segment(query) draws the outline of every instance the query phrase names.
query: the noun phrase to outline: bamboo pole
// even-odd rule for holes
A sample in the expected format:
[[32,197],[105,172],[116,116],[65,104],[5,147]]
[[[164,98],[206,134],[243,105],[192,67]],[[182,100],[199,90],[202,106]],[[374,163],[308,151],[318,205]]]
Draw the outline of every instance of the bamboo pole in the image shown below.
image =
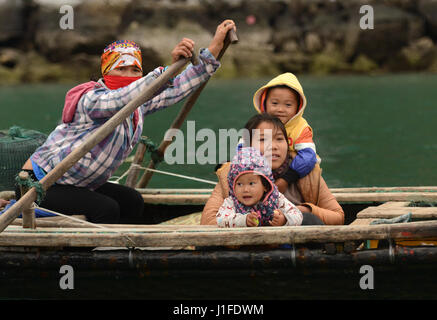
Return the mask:
[[[398,192],[402,195],[411,195],[416,194],[433,196],[433,192],[437,191],[437,187],[395,187],[379,188],[374,187],[370,188],[328,188],[334,194],[341,195],[343,194],[352,195],[355,197],[360,197],[360,194],[367,196],[371,194],[376,195],[381,193],[384,195],[391,194],[395,196]],[[167,194],[198,193],[207,193],[212,191],[214,189],[202,188],[194,188],[190,189],[182,188],[136,188],[140,193],[147,194]]]
[[412,186],[408,187],[375,187],[343,188],[330,188],[331,193],[347,193],[358,192],[356,193],[363,192],[401,192],[399,191],[408,192],[437,192],[437,186]]
[[[428,194],[437,191],[437,187],[395,187],[379,188],[374,187],[370,188],[328,188],[332,193],[339,194],[351,194],[355,193],[374,194],[378,194],[384,191],[384,194],[391,193],[398,193],[405,194],[405,192],[412,193]],[[211,192],[213,189],[203,188],[195,188],[191,189],[179,188],[145,188],[147,189],[138,188],[138,191],[145,194],[157,193],[164,194],[175,193],[173,194],[190,193],[204,193]],[[353,196],[359,196],[358,194]]]
[[[360,203],[365,202],[407,201],[422,201],[437,202],[437,193],[429,192],[394,192],[376,193],[370,192],[372,193],[332,193],[338,202],[346,203],[349,202],[356,202]],[[212,189],[198,189],[202,192],[182,192],[178,193],[166,192],[164,188],[162,192],[154,191],[156,192],[141,192],[145,203],[156,204],[169,204],[188,203],[205,204],[209,198]]]
[[182,194],[178,195],[160,194],[142,194],[143,202],[149,204],[166,204],[170,205],[177,204],[190,204],[203,205],[207,202],[210,197],[210,194]]
[[388,209],[403,208],[408,206],[411,202],[412,201],[388,201],[390,202],[386,202],[378,206],[377,208],[382,209]]
[[213,191],[212,187],[211,189],[182,189],[184,188],[176,189],[172,189],[168,188],[162,189],[146,188],[148,189],[137,188],[137,191],[142,194],[148,194],[146,195],[155,194],[209,194]]
[[153,232],[147,231],[127,231],[122,234],[100,229],[73,229],[63,232],[57,230],[40,232],[23,228],[9,230],[0,234],[0,246],[26,246],[49,247],[53,246],[74,247],[94,247],[98,246],[107,247],[132,246],[132,242],[137,247],[208,246],[251,245],[288,244],[297,244],[313,242],[321,243],[366,240],[372,239],[376,240],[389,239],[415,239],[429,237],[434,237],[437,233],[437,220],[427,222],[416,222],[385,225],[330,226],[269,227],[255,228],[211,228],[204,230],[197,228],[176,231],[172,228],[157,230]]
[[382,218],[392,218],[400,216],[406,214],[411,213],[413,219],[437,219],[437,207],[409,207],[389,208],[369,207],[364,209],[357,214],[357,218],[373,218],[377,219]]
[[[194,93],[190,95],[184,104],[182,108],[170,127],[170,129],[179,129],[182,125],[185,119],[192,108],[196,102],[202,91],[208,83],[208,80],[200,86]],[[234,30],[230,30],[227,35],[222,49],[217,56],[217,60],[220,60],[227,49],[229,45],[238,42],[238,38]],[[153,174],[153,171],[146,170],[137,185],[137,188],[145,188],[148,184]],[[163,139],[159,146],[158,151],[162,156],[166,149],[172,142],[167,140]],[[147,167],[149,169],[155,169],[156,163],[151,159]]]
[[140,171],[140,170],[137,166],[141,164],[143,161],[144,155],[147,149],[147,146],[141,141],[140,141],[132,163],[129,170],[130,170],[127,178],[126,181],[125,185],[130,187],[133,188],[135,187],[138,175]]
[[[98,224],[107,229],[116,229],[119,231],[135,231],[133,230],[149,231],[153,232],[158,230],[163,231],[175,230],[176,231],[187,230],[189,231],[195,229],[206,229],[217,228],[213,225],[164,225],[160,224],[152,225],[138,225],[116,224]],[[60,219],[52,220],[52,218],[36,218],[36,226],[38,227],[38,231],[44,231],[44,228],[59,228],[59,231],[66,231],[71,228],[81,228],[94,229],[96,228],[88,224],[72,221],[65,218]],[[16,218],[10,225],[6,231],[16,230],[11,226],[17,227],[22,225],[22,219]]]
[[[36,228],[35,219],[35,210],[30,207],[24,210],[23,209],[22,218],[22,224],[23,228],[29,228],[34,229]],[[25,171],[21,171],[19,174],[19,179],[23,181],[25,181],[29,179],[29,173]],[[21,195],[23,195],[28,191],[28,187],[22,186],[20,184],[20,191]]]
[[[106,137],[119,125],[134,112],[136,108],[148,101],[153,95],[185,66],[189,59],[183,58],[174,63],[156,79],[137,97],[131,101],[119,111],[103,125],[98,129],[85,141],[77,148],[75,149],[41,180],[40,183],[45,191],[60,178],[78,161],[87,153]],[[4,213],[0,217],[0,232],[2,232],[13,220],[19,216],[22,211],[28,209],[32,203],[36,200],[36,192],[35,188],[31,188],[25,195]]]
[[349,201],[357,202],[358,201],[379,202],[396,201],[428,201],[433,202],[437,201],[437,192],[367,192],[359,193],[361,192],[353,193],[355,192],[347,193],[341,193],[331,192],[339,202],[342,201],[346,202]]

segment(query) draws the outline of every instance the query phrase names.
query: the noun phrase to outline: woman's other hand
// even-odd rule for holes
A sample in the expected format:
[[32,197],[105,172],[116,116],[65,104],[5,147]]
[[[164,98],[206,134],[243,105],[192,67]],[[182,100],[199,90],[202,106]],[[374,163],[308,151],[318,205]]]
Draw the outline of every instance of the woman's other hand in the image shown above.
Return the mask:
[[281,210],[277,209],[274,212],[273,219],[268,223],[272,226],[281,226],[285,225],[286,221],[286,217],[284,215]]
[[180,59],[180,57],[191,58],[192,56],[192,52],[194,51],[194,47],[195,43],[194,41],[188,38],[183,38],[176,46],[172,51],[171,53],[172,59],[172,63],[174,63]]
[[214,55],[215,58],[217,58],[224,45],[224,41],[229,30],[234,29],[235,32],[236,30],[236,26],[233,20],[228,19],[219,24],[217,28],[215,35],[208,48],[210,52]]
[[8,203],[9,205],[9,201],[2,199],[0,199],[0,208],[2,208],[6,206]]

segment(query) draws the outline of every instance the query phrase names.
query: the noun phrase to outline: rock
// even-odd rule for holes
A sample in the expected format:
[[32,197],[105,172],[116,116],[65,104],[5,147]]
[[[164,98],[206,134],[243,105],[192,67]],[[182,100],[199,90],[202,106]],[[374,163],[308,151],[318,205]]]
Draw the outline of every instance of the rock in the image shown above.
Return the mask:
[[[406,12],[404,12],[399,9],[378,4],[373,6],[374,12],[374,29],[359,30],[355,45],[352,51],[363,54],[379,64],[383,63],[391,58],[398,53],[398,51],[409,43],[412,37],[417,37],[423,33],[423,21],[418,17]],[[352,22],[359,24],[359,20]]]
[[19,50],[11,48],[5,48],[0,50],[0,65],[6,68],[12,69],[19,63],[22,52]]
[[314,53],[320,51],[322,48],[322,43],[320,38],[317,33],[311,32],[305,36],[305,47],[306,51],[310,53]]
[[12,85],[21,83],[22,74],[18,68],[11,69],[6,67],[0,66],[0,84],[5,85]]
[[430,32],[431,37],[435,40],[437,40],[437,3],[436,1],[428,0],[420,0],[418,6],[418,10],[420,14],[424,17]]
[[298,45],[297,41],[293,40],[285,42],[285,43],[283,47],[283,51],[286,52],[295,53],[293,52],[298,52],[300,49],[299,45]]
[[[275,75],[279,73],[279,70],[273,62],[273,57],[269,51],[262,48],[256,48],[258,49],[250,48],[244,49],[238,48],[238,51],[232,55],[233,63],[235,67],[236,73],[239,77],[262,77]],[[225,60],[223,64],[226,62]]]
[[72,57],[73,54],[77,52],[81,52],[81,48],[86,47],[89,42],[89,39],[77,32],[70,30],[58,30],[56,29],[52,31],[37,32],[35,42],[37,48],[39,52],[45,56],[48,60],[55,63],[59,62],[64,61]]
[[274,17],[271,18],[271,28],[272,32],[271,37],[271,42],[273,46],[273,52],[277,53],[289,51],[289,49],[285,49],[288,43],[292,43],[293,46],[297,44],[299,51],[304,50],[305,46],[304,41],[303,43],[305,29],[303,27],[303,23],[301,23],[301,19],[305,16],[303,13],[304,7],[300,5],[298,1],[293,3],[287,8],[284,9]]
[[277,68],[280,72],[279,73],[291,72],[294,73],[304,73],[308,71],[311,63],[312,59],[309,55],[299,51],[296,51],[292,53],[282,53],[274,55],[272,59]]
[[433,58],[433,60],[429,67],[428,67],[427,71],[435,73],[437,73],[437,54],[435,54]]
[[310,72],[316,74],[327,74],[339,71],[341,65],[340,64],[337,56],[333,56],[328,54],[323,53],[319,53],[314,56],[311,63],[310,68]]
[[10,43],[18,42],[24,32],[24,27],[25,23],[23,19],[23,13],[24,5],[22,0],[5,0],[0,2],[0,44],[5,43],[12,42]]
[[417,11],[417,7],[418,1],[416,0],[388,0],[390,1],[386,1],[386,2],[388,5],[396,7],[405,11],[413,12]]
[[171,52],[176,45],[185,37],[195,40],[195,45],[197,49],[208,46],[213,36],[199,24],[184,20],[181,20],[174,28],[155,26],[142,25],[134,21],[120,37],[124,39],[129,39],[134,41],[139,44],[144,53],[149,53],[148,56],[153,64],[146,67],[149,69],[163,63],[171,63]]
[[15,49],[11,48],[5,48],[0,50],[0,84],[16,84],[20,83],[23,75],[23,70],[19,67],[22,62],[24,53],[20,50]]
[[288,51],[293,50],[291,51],[297,50],[301,51],[305,49],[305,45],[302,40],[303,38],[303,33],[301,29],[296,27],[289,30],[283,30],[273,31],[270,41],[273,47],[272,50],[275,53],[279,53]]
[[80,66],[72,66],[66,67],[60,64],[53,64],[43,57],[34,51],[32,51],[27,53],[19,52],[19,56],[18,63],[12,68],[7,68],[0,65],[0,82],[4,84],[15,84],[25,82],[25,83],[52,82],[70,81],[79,78],[83,80],[84,76],[78,78],[77,74],[80,69]]
[[416,71],[425,70],[429,68],[433,63],[437,54],[437,48],[431,39],[427,37],[423,37],[413,42],[408,46],[402,49],[388,64],[391,70],[396,71]]
[[352,65],[352,70],[361,73],[368,73],[374,71],[378,68],[378,65],[373,61],[369,58],[364,55],[359,55],[354,61]]
[[35,36],[35,45],[38,50],[52,62],[58,62],[66,60],[76,53],[83,52],[90,54],[100,55],[106,45],[113,41],[117,40],[117,36],[122,14],[129,2],[125,1],[116,2],[110,1],[97,0],[93,1],[80,2],[73,7],[74,11],[74,30],[64,30],[60,28],[59,22],[62,16],[59,12],[59,7],[46,5],[40,7],[36,13],[39,27]]
[[67,74],[66,73],[59,64],[55,64],[51,63],[43,57],[37,53],[32,51],[27,54],[20,66],[23,70],[22,79],[20,79],[24,82],[31,82],[29,83],[52,81],[57,81]]
[[[16,83],[22,81],[63,81],[69,77],[74,81],[88,80],[91,75],[99,76],[100,55],[107,44],[118,39],[128,39],[138,42],[142,49],[144,72],[171,61],[171,50],[184,37],[189,37],[196,41],[196,48],[207,47],[219,22],[226,18],[231,18],[237,23],[239,44],[227,51],[217,76],[222,77],[271,75],[275,72],[313,72],[317,73],[394,71],[399,70],[433,70],[437,68],[435,43],[437,39],[437,0],[334,0],[289,1],[263,0],[168,0],[164,1],[144,0],[69,0],[0,0],[0,74],[2,83]],[[374,30],[360,30],[360,7],[365,4],[373,6],[375,15]],[[74,30],[61,30],[59,23],[63,15],[59,11],[61,4],[70,4],[74,9]],[[27,66],[33,58],[41,67]],[[14,52],[9,50],[18,50],[20,58]]]
[[350,68],[346,62],[344,56],[341,51],[334,43],[330,42],[326,47],[324,51],[320,53],[313,56],[312,62],[310,66],[310,72],[317,74],[325,74],[348,71]]
[[357,48],[361,30],[360,30],[359,26],[355,23],[350,23],[345,33],[345,37],[343,43],[343,52],[345,56],[346,59],[349,60],[353,58],[357,53]]

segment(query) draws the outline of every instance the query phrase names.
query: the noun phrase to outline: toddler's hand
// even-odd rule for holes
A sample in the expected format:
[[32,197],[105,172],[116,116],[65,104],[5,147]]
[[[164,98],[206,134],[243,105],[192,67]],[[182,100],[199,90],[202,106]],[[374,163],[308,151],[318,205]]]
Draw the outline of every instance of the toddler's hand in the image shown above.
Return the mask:
[[183,38],[179,43],[173,50],[171,53],[172,57],[172,63],[174,63],[178,60],[179,60],[181,56],[186,58],[190,58],[192,57],[192,53],[194,49],[194,41],[188,38]]
[[268,223],[272,226],[281,226],[285,225],[286,221],[286,219],[284,215],[281,211],[282,210],[276,209],[274,212],[273,219]]
[[252,212],[246,215],[246,223],[247,227],[257,227],[259,224],[258,216],[256,212],[254,211],[252,211]]

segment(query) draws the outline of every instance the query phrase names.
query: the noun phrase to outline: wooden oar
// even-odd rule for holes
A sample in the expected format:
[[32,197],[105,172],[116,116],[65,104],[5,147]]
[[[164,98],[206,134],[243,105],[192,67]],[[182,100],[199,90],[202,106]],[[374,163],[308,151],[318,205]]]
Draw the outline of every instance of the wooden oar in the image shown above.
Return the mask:
[[[187,99],[182,108],[170,127],[170,129],[179,129],[182,125],[186,118],[188,114],[196,102],[202,91],[207,84],[209,80],[207,80],[193,93]],[[228,47],[231,43],[234,44],[238,42],[238,38],[235,31],[232,28],[227,35],[222,49],[217,56],[217,60],[220,60]],[[146,170],[146,171],[141,178],[136,187],[139,188],[145,188],[149,182],[154,172]],[[158,152],[163,155],[166,149],[173,141],[163,140],[162,141],[158,148]],[[155,162],[151,159],[147,168],[150,169],[155,169]]]
[[[111,118],[78,147],[74,150],[43,178],[40,182],[45,191],[66,173],[69,169],[94,147],[105,138],[119,125],[134,112],[136,108],[143,104],[147,101],[163,86],[181,70],[189,61],[189,59],[183,58],[174,63],[156,79],[137,97],[131,101]],[[4,213],[0,217],[0,232],[2,232],[12,221],[18,217],[23,210],[28,209],[35,200],[37,195],[35,188],[31,188],[27,193],[22,196],[19,200]]]
[[139,166],[143,161],[144,156],[146,151],[147,151],[147,147],[145,143],[142,141],[140,141],[137,148],[133,161],[129,169],[129,171],[128,176],[126,180],[125,185],[131,187],[131,188],[135,188],[135,186],[140,169],[136,166]]

